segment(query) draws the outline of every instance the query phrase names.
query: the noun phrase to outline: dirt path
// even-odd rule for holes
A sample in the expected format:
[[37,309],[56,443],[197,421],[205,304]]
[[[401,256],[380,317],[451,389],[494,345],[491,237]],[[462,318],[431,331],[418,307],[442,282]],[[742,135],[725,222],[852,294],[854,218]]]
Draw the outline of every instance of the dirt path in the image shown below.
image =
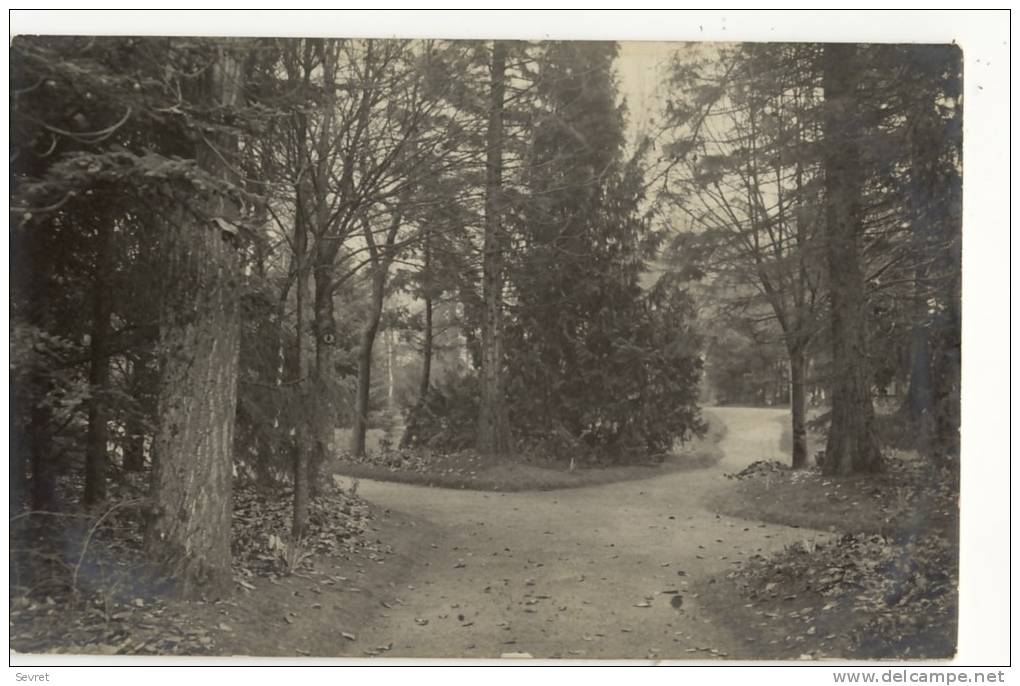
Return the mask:
[[743,657],[738,627],[717,626],[702,611],[691,588],[697,581],[722,576],[738,558],[825,534],[716,516],[703,507],[707,497],[728,484],[721,474],[736,471],[757,459],[778,458],[782,410],[724,408],[712,410],[729,428],[721,445],[726,457],[713,468],[643,480],[561,491],[501,494],[440,489],[362,480],[358,493],[378,505],[426,522],[437,535],[420,553],[408,583],[392,589],[392,597],[379,597],[379,617],[364,628],[348,654],[391,644],[386,656],[493,658],[508,653],[526,653],[539,658],[686,658]]

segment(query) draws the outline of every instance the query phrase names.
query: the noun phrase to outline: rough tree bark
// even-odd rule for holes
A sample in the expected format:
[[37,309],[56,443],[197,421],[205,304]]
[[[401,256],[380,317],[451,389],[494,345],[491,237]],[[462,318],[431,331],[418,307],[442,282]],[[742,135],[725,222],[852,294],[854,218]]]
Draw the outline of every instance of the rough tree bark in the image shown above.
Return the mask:
[[[335,261],[333,256],[326,257],[323,253],[317,253],[314,269],[314,301],[313,324],[315,339],[315,356],[311,382],[311,418],[309,435],[313,442],[312,449],[306,460],[306,479],[308,496],[313,498],[317,491],[320,468],[328,459],[333,448],[336,423],[336,410],[333,381],[335,370],[335,359],[337,327],[333,297],[334,289],[333,266]],[[321,237],[318,244],[322,245],[324,241]]]
[[859,145],[861,130],[855,67],[856,46],[849,44],[829,44],[824,47],[823,60],[824,120],[825,142],[823,156],[825,175],[826,248],[829,273],[831,329],[833,348],[833,373],[831,383],[831,422],[826,449],[823,471],[829,474],[876,471],[881,468],[881,455],[874,429],[874,415],[867,345],[867,318],[865,284],[860,264],[859,241],[862,224],[862,175]]
[[507,47],[504,42],[494,40],[492,52],[490,96],[487,135],[485,226],[483,253],[483,292],[484,308],[482,325],[481,398],[478,422],[477,450],[484,454],[505,454],[512,451],[512,441],[502,379],[502,315],[503,267],[501,214],[503,117]]
[[88,412],[88,428],[86,446],[84,501],[87,506],[101,502],[106,498],[108,423],[107,397],[110,375],[110,370],[108,353],[112,311],[110,282],[114,233],[106,221],[101,218],[97,228],[96,258],[94,267],[92,301],[92,321],[90,347],[90,365],[89,380],[92,391]]
[[[156,434],[154,439],[155,467],[152,478],[152,504],[146,538],[147,553],[162,575],[173,580],[184,597],[228,591],[230,584],[230,530],[232,506],[232,467],[240,342],[239,261],[233,235],[210,222],[197,221],[183,209],[167,223],[163,235],[162,307],[159,338],[160,374]],[[213,106],[230,107],[236,103],[240,84],[240,65],[229,44],[219,45],[201,84],[205,101]],[[228,159],[238,147],[236,137],[226,133],[208,133],[216,150],[203,145],[196,154],[200,168],[226,179],[234,178]],[[204,208],[209,216],[230,221],[237,213],[231,202],[220,196]]]

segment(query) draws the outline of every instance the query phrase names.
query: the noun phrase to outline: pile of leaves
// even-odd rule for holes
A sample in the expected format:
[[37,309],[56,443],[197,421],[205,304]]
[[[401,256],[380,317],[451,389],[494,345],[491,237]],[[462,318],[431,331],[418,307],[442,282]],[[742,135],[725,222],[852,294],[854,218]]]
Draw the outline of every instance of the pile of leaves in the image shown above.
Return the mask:
[[724,476],[729,479],[744,479],[779,473],[788,473],[790,470],[788,466],[776,460],[759,460],[753,462],[738,472],[725,474]]
[[858,606],[869,618],[865,624],[855,628],[853,636],[859,651],[864,655],[878,657],[916,656],[929,657],[949,657],[955,653],[958,609],[958,565],[957,548],[943,537],[931,535],[895,547],[896,554],[884,562],[881,572],[882,582],[859,597]]
[[[778,500],[800,511],[798,520],[782,522],[817,528],[830,521],[855,528],[828,544],[795,544],[772,556],[754,555],[729,575],[743,595],[759,605],[814,597],[825,612],[801,612],[805,630],[849,630],[850,650],[858,657],[872,658],[893,657],[931,658],[951,656],[955,652],[958,581],[958,473],[951,464],[922,459],[913,452],[887,451],[882,474],[836,479],[823,476],[819,470],[779,470],[759,461],[731,478],[751,478],[740,486],[744,489],[753,488],[763,500],[756,500],[748,490],[742,501],[749,505]],[[766,479],[757,484],[752,478],[782,473],[766,488]],[[841,610],[847,614],[845,620],[832,620]],[[743,513],[756,519],[761,512]]]
[[392,471],[407,471],[421,473],[429,472],[442,457],[431,450],[417,449],[389,449],[391,450],[370,451],[362,455],[357,455],[346,453],[342,455],[342,460],[349,463],[377,466]]
[[[498,460],[488,456],[484,456],[471,448],[448,452],[425,449],[392,448],[384,445],[382,450],[368,452],[364,455],[342,454],[341,461],[347,469],[340,469],[345,473],[355,473],[367,477],[386,478],[385,474],[372,474],[373,470],[381,470],[390,474],[415,474],[444,477],[458,477],[468,480],[479,475],[488,468],[498,464]],[[351,464],[371,468],[370,471],[351,469]]]
[[[934,658],[951,656],[955,651],[958,577],[955,550],[944,537],[931,534],[910,542],[900,542],[882,535],[847,534],[828,544],[795,544],[768,558],[756,554],[729,575],[744,595],[754,601],[790,599],[800,596],[818,597],[823,611],[848,610],[852,619],[850,630],[851,649],[856,656],[869,658],[896,657]],[[802,613],[804,623],[818,624],[819,612]]]
[[292,516],[292,489],[288,486],[270,490],[246,483],[235,485],[232,530],[232,549],[235,575],[242,577],[278,575],[309,564],[312,556],[318,554],[344,558],[366,544],[366,531],[371,514],[367,505],[355,495],[332,484],[325,486],[310,502],[306,537],[295,546],[290,539]]

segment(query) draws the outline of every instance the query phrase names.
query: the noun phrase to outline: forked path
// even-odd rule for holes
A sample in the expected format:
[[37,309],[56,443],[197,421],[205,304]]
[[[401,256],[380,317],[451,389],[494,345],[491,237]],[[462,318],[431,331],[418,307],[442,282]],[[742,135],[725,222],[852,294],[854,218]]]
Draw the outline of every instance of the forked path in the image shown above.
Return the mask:
[[537,658],[682,658],[743,657],[737,636],[754,633],[747,628],[720,626],[703,612],[693,590],[696,581],[723,576],[737,559],[826,534],[718,516],[705,508],[706,497],[728,485],[722,474],[737,471],[756,459],[778,458],[782,410],[719,408],[711,410],[729,429],[721,445],[725,458],[711,468],[607,485],[547,492],[495,493],[450,490],[363,480],[358,493],[376,504],[433,523],[440,533],[439,541],[426,549],[409,586],[395,589],[395,598],[359,636],[359,646],[392,646],[386,656],[493,658],[508,653],[527,653]]

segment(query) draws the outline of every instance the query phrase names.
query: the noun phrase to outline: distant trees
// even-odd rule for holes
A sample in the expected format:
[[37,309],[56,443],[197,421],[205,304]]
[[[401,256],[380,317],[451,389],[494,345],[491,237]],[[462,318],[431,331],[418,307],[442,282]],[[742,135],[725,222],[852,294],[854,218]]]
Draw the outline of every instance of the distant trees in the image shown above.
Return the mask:
[[[750,323],[748,330],[760,343],[771,328],[779,329],[772,335],[786,347],[793,440],[792,464],[795,469],[807,466],[806,419],[807,369],[811,347],[817,336],[822,305],[822,231],[821,167],[817,152],[820,128],[817,82],[810,67],[818,47],[810,45],[749,44],[722,47],[713,59],[679,53],[672,67],[673,96],[667,110],[668,122],[678,130],[666,151],[664,196],[698,228],[696,242],[685,236],[676,249],[698,251],[700,265],[731,292],[726,297],[719,288],[714,292],[728,301],[728,309]],[[762,317],[763,307],[771,313]]]
[[[676,246],[729,290],[727,309],[757,327],[756,339],[774,326],[787,349],[790,367],[794,467],[806,464],[804,433],[805,372],[811,355],[824,358],[832,410],[825,469],[843,472],[876,470],[881,461],[874,435],[872,394],[894,379],[911,380],[903,419],[916,423],[920,417],[946,416],[946,432],[929,446],[954,444],[958,415],[950,398],[958,396],[958,386],[934,401],[929,379],[936,373],[926,353],[935,338],[946,337],[945,378],[959,379],[950,361],[958,358],[958,298],[950,294],[959,266],[959,57],[950,46],[855,46],[752,44],[718,47],[711,55],[679,53],[670,73],[674,94],[667,111],[671,137],[663,161],[664,194],[687,219],[691,229]],[[772,317],[761,317],[761,305],[768,305]],[[928,326],[940,312],[938,330]]]

